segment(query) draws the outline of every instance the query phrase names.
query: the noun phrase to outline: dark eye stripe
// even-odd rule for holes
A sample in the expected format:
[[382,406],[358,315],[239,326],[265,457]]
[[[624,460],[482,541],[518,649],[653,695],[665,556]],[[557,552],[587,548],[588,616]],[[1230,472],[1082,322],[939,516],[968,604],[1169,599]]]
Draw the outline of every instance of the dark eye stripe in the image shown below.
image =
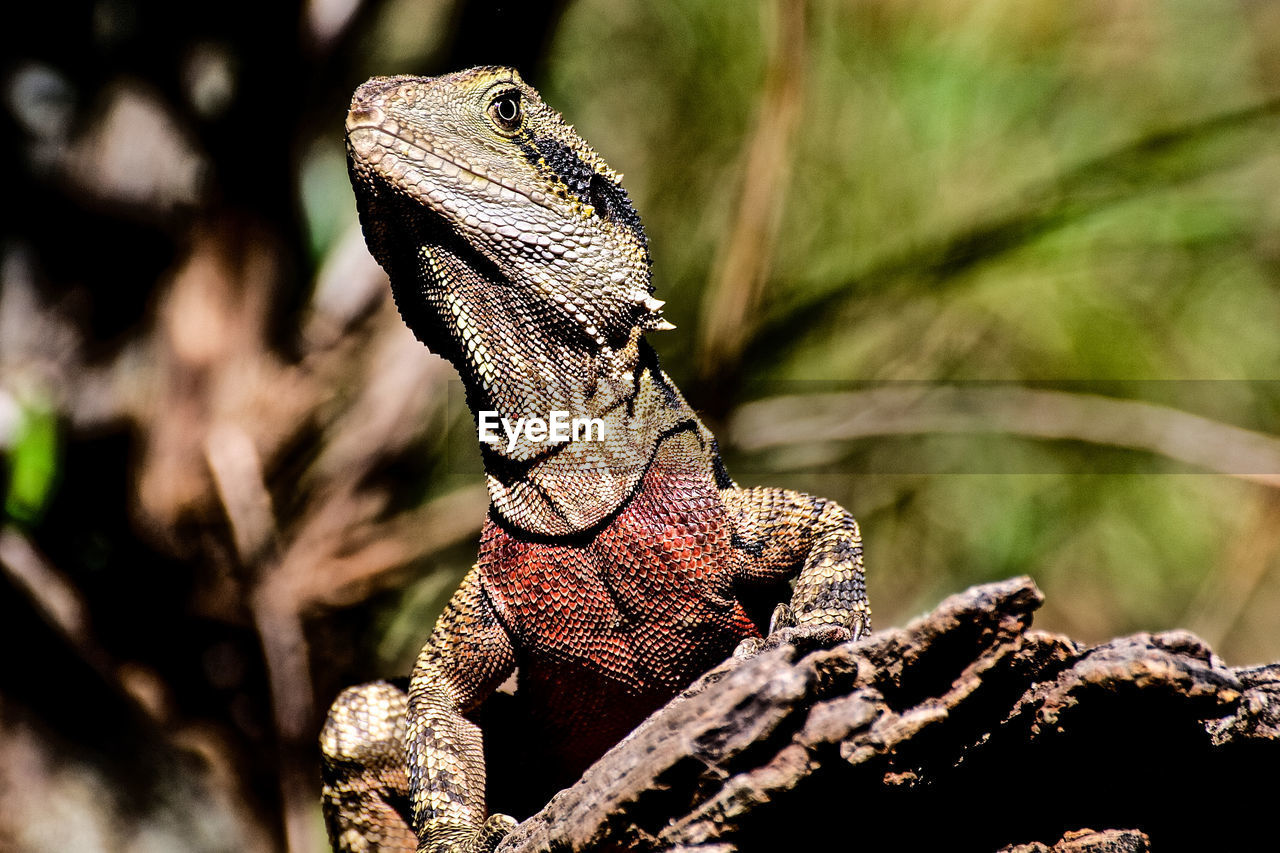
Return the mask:
[[581,159],[574,150],[553,137],[531,137],[521,145],[527,158],[535,164],[543,161],[576,197],[594,208],[596,216],[634,231],[647,256],[648,246],[642,223],[624,188],[597,172]]

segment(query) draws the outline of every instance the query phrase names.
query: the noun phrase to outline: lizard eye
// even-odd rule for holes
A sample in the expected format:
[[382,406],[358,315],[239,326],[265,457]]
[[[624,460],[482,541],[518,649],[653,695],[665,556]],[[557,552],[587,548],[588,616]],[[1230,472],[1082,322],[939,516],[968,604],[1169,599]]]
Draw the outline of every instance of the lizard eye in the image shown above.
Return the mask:
[[491,103],[488,111],[500,131],[511,133],[518,131],[522,125],[523,111],[519,91],[511,90],[498,95]]

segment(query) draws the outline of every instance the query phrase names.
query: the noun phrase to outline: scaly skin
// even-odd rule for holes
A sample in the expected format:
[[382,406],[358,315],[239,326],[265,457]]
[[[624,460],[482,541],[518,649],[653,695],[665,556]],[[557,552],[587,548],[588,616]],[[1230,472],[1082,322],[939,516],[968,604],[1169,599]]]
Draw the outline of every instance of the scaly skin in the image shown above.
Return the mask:
[[671,327],[651,293],[649,252],[641,224],[616,174],[512,69],[479,68],[437,78],[374,78],[357,90],[347,120],[349,167],[367,243],[389,275],[401,315],[419,338],[458,367],[473,412],[546,419],[554,410],[602,420],[605,440],[481,444],[491,505],[477,563],[450,602],[417,661],[407,694],[385,681],[348,689],[334,703],[323,733],[326,819],[335,850],[412,850],[457,853],[492,850],[515,822],[505,815],[487,815],[481,731],[466,716],[516,670],[528,724],[527,739],[548,755],[547,774],[566,785],[636,724],[737,648],[757,648],[761,637],[739,598],[748,587],[796,578],[791,602],[775,611],[774,628],[826,631],[837,625],[856,638],[870,631],[858,527],[851,516],[834,502],[773,488],[739,489],[724,471],[713,437],[662,370],[643,334]]

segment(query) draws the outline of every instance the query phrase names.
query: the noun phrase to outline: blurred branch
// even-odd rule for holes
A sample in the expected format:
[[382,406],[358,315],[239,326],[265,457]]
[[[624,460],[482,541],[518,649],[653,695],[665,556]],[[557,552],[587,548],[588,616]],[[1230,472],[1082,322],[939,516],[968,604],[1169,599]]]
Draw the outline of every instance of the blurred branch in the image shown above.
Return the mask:
[[795,330],[816,328],[856,292],[885,292],[896,283],[909,281],[916,287],[956,279],[964,272],[1023,247],[1047,233],[1145,192],[1194,180],[1258,152],[1258,138],[1239,136],[1250,131],[1276,132],[1275,120],[1280,114],[1280,98],[1148,135],[1069,169],[1021,192],[1002,210],[957,231],[888,254],[848,280],[824,286],[793,289],[794,298],[770,311],[751,348],[774,359],[800,339]]
[[[346,607],[360,603],[373,592],[392,586],[406,567],[444,549],[477,536],[488,508],[488,496],[484,487],[480,484],[459,489],[418,508],[407,511],[384,523],[353,531],[346,548],[330,550],[323,559],[309,565],[305,587],[300,594],[303,606]],[[289,559],[302,565],[307,561],[302,554],[291,554]],[[322,518],[316,517],[316,527],[323,527]]]
[[210,429],[205,442],[206,455],[218,494],[231,526],[236,550],[243,564],[250,567],[260,564],[276,544],[276,526],[270,496],[263,481],[262,466],[252,440],[240,427],[230,424],[217,424]]
[[781,396],[740,406],[730,420],[730,442],[743,451],[817,442],[846,441],[867,437],[943,433],[1000,433],[1045,439],[1077,441],[1141,450],[1211,471],[1280,489],[1280,439],[1149,402],[1066,392],[1010,388],[919,387],[885,388],[848,393]]
[[1268,491],[1262,495],[1246,527],[1231,540],[1223,565],[1208,573],[1199,591],[1186,608],[1184,619],[1191,630],[1217,646],[1225,645],[1234,632],[1247,608],[1257,602],[1256,593],[1277,563],[1276,557],[1280,550],[1280,492]]
[[89,663],[102,663],[102,652],[90,645],[87,623],[87,608],[78,590],[35,547],[27,537],[11,526],[5,526],[0,531],[0,567],[30,596],[47,620],[59,630]]
[[[322,842],[316,817],[314,736],[320,723],[304,616],[316,604],[354,604],[392,582],[412,562],[478,531],[485,506],[473,491],[405,511],[393,505],[390,478],[370,478],[422,442],[446,396],[447,366],[427,355],[394,314],[380,269],[349,240],[346,256],[325,269],[296,341],[301,351],[287,363],[271,348],[266,321],[279,276],[262,233],[223,227],[199,234],[165,294],[146,364],[122,360],[123,369],[144,369],[148,378],[130,406],[144,439],[137,483],[140,508],[150,526],[178,553],[189,546],[188,525],[196,519],[240,564],[239,578],[218,588],[251,615],[261,646],[279,752],[277,764],[287,846],[294,853],[318,849]],[[225,517],[226,533],[210,522]]]
[[316,832],[308,762],[295,755],[316,713],[306,643],[297,606],[297,598],[287,575],[275,570],[277,547],[276,523],[260,460],[251,438],[238,426],[226,423],[213,426],[206,437],[205,448],[211,474],[231,527],[236,550],[242,564],[251,571],[256,582],[249,604],[263,647],[280,750],[280,781],[287,848],[293,853],[306,853],[319,848],[322,840]]
[[769,6],[772,13],[766,72],[756,125],[744,148],[741,171],[743,183],[730,229],[720,247],[703,303],[699,369],[702,378],[714,377],[737,361],[752,332],[763,285],[768,276],[794,153],[793,143],[802,105],[806,54],[806,26],[807,4],[798,0],[778,0]]

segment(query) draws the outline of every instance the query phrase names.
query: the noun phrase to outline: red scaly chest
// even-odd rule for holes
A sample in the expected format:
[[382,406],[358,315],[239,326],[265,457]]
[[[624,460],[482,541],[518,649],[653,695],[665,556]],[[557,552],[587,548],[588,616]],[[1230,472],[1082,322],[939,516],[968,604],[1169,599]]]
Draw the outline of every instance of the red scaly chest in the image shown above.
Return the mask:
[[741,639],[759,634],[735,596],[733,585],[734,554],[726,511],[711,477],[683,466],[656,461],[645,476],[635,497],[612,522],[586,543],[569,545],[526,541],[489,521],[482,536],[479,565],[485,590],[517,648],[519,692],[538,735],[568,774],[578,773],[649,714],[709,668],[727,657]]

